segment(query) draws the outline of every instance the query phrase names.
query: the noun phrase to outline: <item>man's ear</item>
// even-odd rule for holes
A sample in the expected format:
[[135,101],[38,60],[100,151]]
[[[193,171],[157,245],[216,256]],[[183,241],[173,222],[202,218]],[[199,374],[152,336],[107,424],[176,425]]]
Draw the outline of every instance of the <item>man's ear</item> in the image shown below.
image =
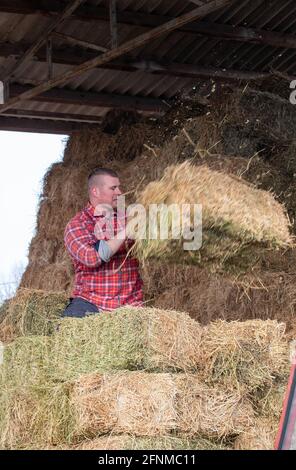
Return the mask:
[[91,192],[92,196],[97,197],[98,197],[99,193],[99,189],[95,186],[94,185],[91,189]]

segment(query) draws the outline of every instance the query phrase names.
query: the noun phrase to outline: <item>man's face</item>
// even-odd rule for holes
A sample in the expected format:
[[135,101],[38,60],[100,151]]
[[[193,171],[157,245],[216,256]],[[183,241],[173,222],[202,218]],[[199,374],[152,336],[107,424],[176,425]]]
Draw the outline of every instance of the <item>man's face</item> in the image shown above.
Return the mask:
[[106,204],[113,207],[111,208],[116,208],[117,202],[117,198],[122,194],[120,188],[120,183],[119,178],[106,175],[98,176],[97,185],[93,188],[96,199],[98,204]]

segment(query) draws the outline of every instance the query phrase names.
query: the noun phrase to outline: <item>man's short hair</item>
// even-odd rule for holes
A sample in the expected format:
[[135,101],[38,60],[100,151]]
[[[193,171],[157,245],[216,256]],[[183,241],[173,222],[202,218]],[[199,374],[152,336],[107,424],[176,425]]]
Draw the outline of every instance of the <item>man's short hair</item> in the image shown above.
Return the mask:
[[92,185],[96,176],[108,175],[112,177],[118,178],[118,176],[117,172],[111,169],[101,167],[97,167],[89,174],[88,179],[88,187],[90,188]]

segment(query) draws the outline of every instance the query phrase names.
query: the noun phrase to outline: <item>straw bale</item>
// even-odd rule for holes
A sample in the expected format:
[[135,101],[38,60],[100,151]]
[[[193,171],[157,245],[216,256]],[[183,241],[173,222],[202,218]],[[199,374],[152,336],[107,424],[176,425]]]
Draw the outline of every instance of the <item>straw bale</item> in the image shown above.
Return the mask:
[[193,435],[200,433],[212,437],[221,437],[240,433],[245,429],[252,425],[254,414],[251,404],[243,396],[240,392],[235,390],[216,387],[209,387],[200,381],[199,376],[191,375],[183,376],[180,374],[175,378],[175,382],[179,391],[177,408],[179,416],[178,425],[179,431],[184,434]]
[[37,403],[30,395],[23,391],[10,390],[8,394],[2,389],[0,393],[1,402],[0,407],[0,449],[18,449],[30,442],[32,435],[32,430],[34,427],[35,414]]
[[[62,319],[58,332],[51,336],[33,336],[21,337],[4,348],[4,362],[0,369],[0,444],[6,448],[31,448],[42,445],[66,445],[86,437],[95,437],[105,432],[137,434],[141,438],[145,432],[148,436],[178,433],[177,437],[214,439],[234,436],[252,424],[255,412],[258,416],[270,419],[279,419],[281,395],[280,385],[286,383],[288,358],[283,366],[283,351],[282,326],[273,322],[253,322],[210,325],[202,336],[199,324],[195,334],[200,335],[197,342],[196,375],[184,375],[180,373],[116,372],[114,369],[143,367],[150,353],[157,366],[161,364],[164,369],[169,356],[168,371],[176,354],[161,356],[168,350],[158,350],[159,337],[164,337],[165,329],[159,329],[160,336],[154,340],[162,317],[158,310],[154,331],[145,327],[138,308],[129,313],[120,311],[105,314],[109,322],[105,324],[96,322],[103,314],[81,319]],[[174,328],[166,335],[173,341],[166,344],[171,350],[177,345],[173,335],[179,334]],[[114,332],[109,333],[113,314],[118,322],[115,330],[118,340],[113,343]],[[142,334],[139,350],[135,350],[131,332],[136,338]],[[156,347],[150,349],[149,342],[143,343],[149,332]],[[112,372],[103,374],[96,371],[111,368],[115,365]],[[115,355],[112,348],[118,353],[115,363],[110,352]],[[186,325],[189,330],[196,322],[192,321]],[[19,423],[23,424],[26,430],[19,430]],[[178,313],[176,320],[181,321],[182,317]],[[151,318],[156,311],[150,310]],[[64,343],[59,349],[58,342]],[[245,392],[252,392],[248,397]]]
[[142,372],[122,372],[114,374],[92,374],[88,376],[83,376],[74,383],[71,400],[77,425],[74,434],[78,436],[90,437],[108,432],[117,433],[130,433],[137,436],[153,436],[167,434],[174,430],[192,436],[199,434],[212,437],[221,437],[238,433],[251,425],[254,413],[250,404],[246,403],[239,392],[208,387],[200,382],[198,376],[178,374],[157,374]]
[[276,437],[279,427],[279,422],[266,419],[258,418],[252,427],[239,435],[235,441],[234,446],[234,450],[274,450],[275,443]]
[[176,427],[177,416],[174,404],[177,391],[172,378],[169,374],[154,374],[117,372],[119,373],[101,375],[95,374],[81,377],[74,386],[72,400],[77,425],[76,432],[78,436],[93,436],[109,432],[122,433],[131,433],[135,435],[151,436],[167,434]]
[[202,352],[204,371],[203,375],[206,381],[213,383],[227,383],[234,387],[247,387],[248,390],[253,391],[258,388],[272,384],[273,379],[277,377],[285,377],[289,366],[289,352],[287,343],[284,337],[285,325],[272,320],[252,320],[244,322],[226,322],[221,320],[212,323],[205,327],[205,331],[203,335]]
[[21,335],[46,335],[52,332],[56,321],[61,315],[67,303],[67,298],[65,293],[53,292],[47,292],[33,289],[19,288],[14,297],[7,303],[6,312],[0,324],[0,339],[5,342]]
[[[201,340],[202,330],[199,324],[190,318],[188,314],[141,307],[126,307],[110,312],[103,312],[98,315],[91,315],[83,319],[64,318],[60,323],[59,329],[53,337],[54,346],[52,355],[53,373],[64,378],[74,378],[81,374],[87,373],[97,370],[121,369],[178,370],[193,370],[199,367],[199,347]],[[58,360],[63,356],[63,361]]]

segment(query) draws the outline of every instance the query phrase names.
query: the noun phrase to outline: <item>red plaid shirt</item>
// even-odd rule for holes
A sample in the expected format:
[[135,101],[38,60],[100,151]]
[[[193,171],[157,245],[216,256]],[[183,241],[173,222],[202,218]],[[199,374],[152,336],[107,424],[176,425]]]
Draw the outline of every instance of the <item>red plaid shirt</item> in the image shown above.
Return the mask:
[[[132,241],[124,242],[119,251],[107,262],[101,260],[98,252],[94,246],[98,239],[105,240],[111,239],[105,217],[94,215],[94,208],[89,202],[88,205],[72,219],[66,226],[64,239],[66,247],[71,256],[74,265],[75,273],[75,282],[72,297],[80,297],[94,304],[101,310],[112,310],[124,305],[141,305],[143,300],[142,285],[143,284],[139,273],[139,266],[137,260],[129,256],[126,258],[127,252],[133,243]],[[121,224],[115,213],[114,217],[111,221],[115,235],[120,229]],[[97,238],[94,234],[94,228],[97,223]]]

